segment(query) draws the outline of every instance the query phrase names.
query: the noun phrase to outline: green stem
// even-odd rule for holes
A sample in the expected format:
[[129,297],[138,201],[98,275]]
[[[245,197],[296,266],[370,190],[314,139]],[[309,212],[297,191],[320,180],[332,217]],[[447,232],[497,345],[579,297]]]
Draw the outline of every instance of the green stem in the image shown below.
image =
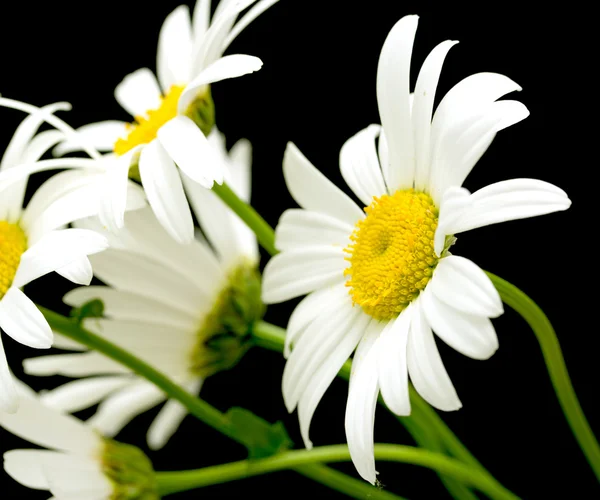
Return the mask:
[[600,482],[600,448],[580,405],[571,382],[556,334],[548,318],[532,299],[512,284],[493,274],[488,272],[489,276],[504,302],[522,316],[532,329],[540,345],[546,366],[557,397],[573,433],[595,474]]
[[[168,494],[232,480],[320,462],[341,462],[350,460],[350,453],[346,445],[333,445],[308,450],[290,451],[263,459],[242,461],[190,471],[156,473],[161,494]],[[479,490],[493,499],[504,500],[514,500],[519,499],[487,475],[479,472],[458,460],[427,450],[405,446],[385,444],[376,444],[374,450],[376,459],[405,463],[427,467],[454,478]],[[371,493],[370,498],[376,498],[376,490]]]
[[225,203],[241,218],[256,235],[259,243],[270,255],[276,254],[274,231],[268,223],[249,205],[243,201],[224,183],[221,186],[215,183],[212,189],[221,199]]
[[[447,451],[457,458],[485,473],[490,474],[475,458],[452,432],[429,405],[425,402],[411,386],[410,391],[411,403],[413,411],[411,417],[397,417],[411,435],[417,444],[432,451],[437,451],[443,453]],[[269,323],[262,321],[256,323],[253,330],[253,337],[255,345],[278,352],[282,352],[285,339],[285,330]],[[440,478],[453,497],[459,500],[476,500],[475,496],[464,486],[452,478],[441,476]],[[337,375],[348,381],[350,377],[351,367],[351,360],[347,360]],[[381,398],[380,403],[384,404]]]
[[[173,382],[166,376],[135,356],[106,340],[82,328],[78,322],[40,306],[38,307],[54,331],[58,332],[65,336],[101,353],[131,369],[135,373],[151,382],[166,393],[168,397],[176,400],[183,404],[191,414],[225,435],[242,444],[247,445],[256,441],[256,436],[248,435],[256,430],[234,425],[227,415],[222,413],[207,403],[192,395]],[[303,466],[298,472],[342,492],[347,492],[352,490],[363,491],[365,487],[374,490],[370,485],[363,483],[357,487],[358,481],[350,477],[332,470],[325,466],[318,464],[314,464],[307,468]],[[388,494],[387,500],[398,499],[394,495]]]

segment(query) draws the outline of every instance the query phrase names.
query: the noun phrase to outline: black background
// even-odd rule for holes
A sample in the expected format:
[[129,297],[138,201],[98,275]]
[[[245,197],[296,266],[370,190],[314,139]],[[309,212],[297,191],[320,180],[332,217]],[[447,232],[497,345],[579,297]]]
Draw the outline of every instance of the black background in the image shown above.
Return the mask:
[[[600,411],[597,406],[596,299],[595,191],[597,113],[594,47],[590,13],[571,3],[569,11],[527,8],[527,4],[452,5],[443,11],[423,3],[376,0],[355,3],[338,0],[283,0],[244,31],[228,51],[256,55],[265,62],[261,72],[213,86],[218,125],[231,143],[244,136],[254,144],[254,205],[273,226],[284,209],[294,205],[284,186],[280,165],[286,141],[293,140],[312,162],[339,185],[338,154],[343,141],[368,124],[379,122],[375,94],[376,65],[382,44],[392,25],[405,14],[421,15],[413,57],[413,80],[428,51],[447,38],[462,42],[450,51],[440,82],[438,98],[463,77],[482,71],[496,71],[515,79],[525,90],[512,97],[525,103],[532,113],[525,121],[500,133],[465,184],[472,191],[492,182],[517,177],[541,178],[564,188],[574,203],[567,212],[484,228],[460,236],[454,250],[521,287],[545,310],[556,328],[572,380],[591,426],[600,432]],[[440,344],[441,353],[464,406],[459,412],[441,415],[464,443],[503,484],[523,498],[596,498],[600,490],[564,419],[547,374],[536,339],[521,318],[509,310],[495,322],[501,347],[489,362],[473,361]],[[1,95],[41,105],[67,99],[75,108],[64,117],[74,126],[105,119],[128,119],[113,99],[112,90],[126,74],[143,66],[155,68],[156,40],[163,18],[181,2],[175,0],[152,2],[106,0],[95,3],[48,2],[44,3],[13,2],[3,6],[0,35]],[[249,408],[270,421],[283,420],[296,443],[300,443],[296,414],[287,415],[279,390],[283,361],[279,355],[254,348],[232,371],[214,376],[205,385],[201,396],[223,411],[234,405]],[[245,458],[243,449],[189,416],[163,451],[149,453],[158,471],[193,468]],[[246,494],[263,498],[300,497],[342,497],[289,471],[184,493],[172,498],[222,498]],[[392,491],[412,499],[443,498],[447,495],[431,472],[412,466],[377,463],[381,481]],[[325,396],[313,419],[312,440],[317,445],[344,442],[343,418],[347,385],[338,379]],[[61,308],[60,298],[70,285],[54,277],[40,279],[27,290],[41,304]],[[388,413],[378,410],[375,435],[378,442],[412,443],[407,433]],[[46,499],[49,494],[25,489],[0,472],[0,498]],[[144,447],[144,436],[155,410],[136,419],[119,437]],[[38,354],[3,336],[9,361],[18,376],[22,357]],[[2,109],[0,142],[5,146],[22,114]],[[266,319],[284,327],[293,303],[269,307]],[[27,444],[0,430],[0,451]],[[22,377],[39,390],[64,381]],[[339,469],[354,474],[352,465],[341,465]]]

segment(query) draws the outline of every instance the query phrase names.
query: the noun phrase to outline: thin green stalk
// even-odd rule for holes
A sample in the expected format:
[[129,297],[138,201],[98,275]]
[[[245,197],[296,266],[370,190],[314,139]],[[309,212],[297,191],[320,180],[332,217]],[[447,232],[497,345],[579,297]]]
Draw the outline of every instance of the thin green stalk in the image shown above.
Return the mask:
[[[190,471],[156,473],[161,494],[167,494],[271,472],[321,462],[341,462],[350,460],[350,453],[346,445],[334,445],[306,450],[290,451],[260,460],[248,460]],[[375,444],[374,451],[377,459],[423,466],[452,477],[481,491],[491,498],[498,500],[517,500],[518,498],[487,475],[478,471],[458,460],[441,454],[414,447],[385,444]],[[376,498],[376,489],[370,498]]]
[[[411,417],[397,417],[411,435],[417,444],[432,451],[449,452],[464,462],[473,466],[485,473],[490,474],[470,453],[427,403],[411,388],[411,402],[413,410]],[[278,352],[282,352],[285,339],[285,330],[269,323],[262,321],[255,324],[253,334],[255,345]],[[439,476],[443,483],[453,497],[458,500],[475,500],[478,498],[455,479],[444,476]],[[347,360],[337,375],[347,381],[350,379],[351,361]],[[380,403],[384,404],[381,398]]]
[[570,379],[556,334],[550,322],[545,314],[533,300],[515,286],[494,274],[487,272],[503,301],[523,317],[532,329],[540,345],[546,366],[557,397],[573,433],[595,474],[600,482],[600,448],[580,405]]
[[[38,306],[53,330],[57,331],[63,335],[103,354],[131,369],[135,373],[145,378],[162,390],[171,398],[177,400],[185,406],[191,414],[220,432],[238,442],[245,445],[256,441],[256,436],[248,436],[248,433],[256,432],[256,428],[248,429],[233,423],[228,417],[207,403],[189,393],[173,382],[169,378],[140,359],[108,341],[82,328],[78,322],[40,306]],[[298,472],[344,493],[356,487],[357,480],[343,474],[332,471],[327,467],[319,464],[312,464],[307,470],[304,466]],[[392,500],[395,496],[389,494],[388,499]]]
[[271,256],[277,253],[274,242],[275,242],[274,232],[270,225],[249,205],[243,201],[224,183],[222,185],[214,184],[212,191],[238,215],[256,235],[259,243]]

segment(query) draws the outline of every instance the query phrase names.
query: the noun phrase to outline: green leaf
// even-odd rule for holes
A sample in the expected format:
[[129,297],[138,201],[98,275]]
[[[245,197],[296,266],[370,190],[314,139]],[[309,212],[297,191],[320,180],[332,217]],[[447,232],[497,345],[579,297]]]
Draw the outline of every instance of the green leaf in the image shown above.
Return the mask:
[[104,313],[104,304],[102,300],[98,299],[92,299],[79,307],[71,309],[70,316],[76,323],[81,324],[85,318],[98,318],[103,317]]

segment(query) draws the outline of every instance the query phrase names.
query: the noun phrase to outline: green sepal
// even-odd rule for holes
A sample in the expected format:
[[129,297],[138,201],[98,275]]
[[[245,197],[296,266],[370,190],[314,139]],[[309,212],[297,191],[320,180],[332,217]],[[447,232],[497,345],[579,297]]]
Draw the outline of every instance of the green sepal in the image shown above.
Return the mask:
[[248,410],[238,407],[233,407],[225,414],[234,428],[242,430],[238,437],[243,444],[248,448],[249,454],[249,458],[253,459],[264,458],[271,456],[291,448],[293,444],[282,422],[278,421],[272,425]]

